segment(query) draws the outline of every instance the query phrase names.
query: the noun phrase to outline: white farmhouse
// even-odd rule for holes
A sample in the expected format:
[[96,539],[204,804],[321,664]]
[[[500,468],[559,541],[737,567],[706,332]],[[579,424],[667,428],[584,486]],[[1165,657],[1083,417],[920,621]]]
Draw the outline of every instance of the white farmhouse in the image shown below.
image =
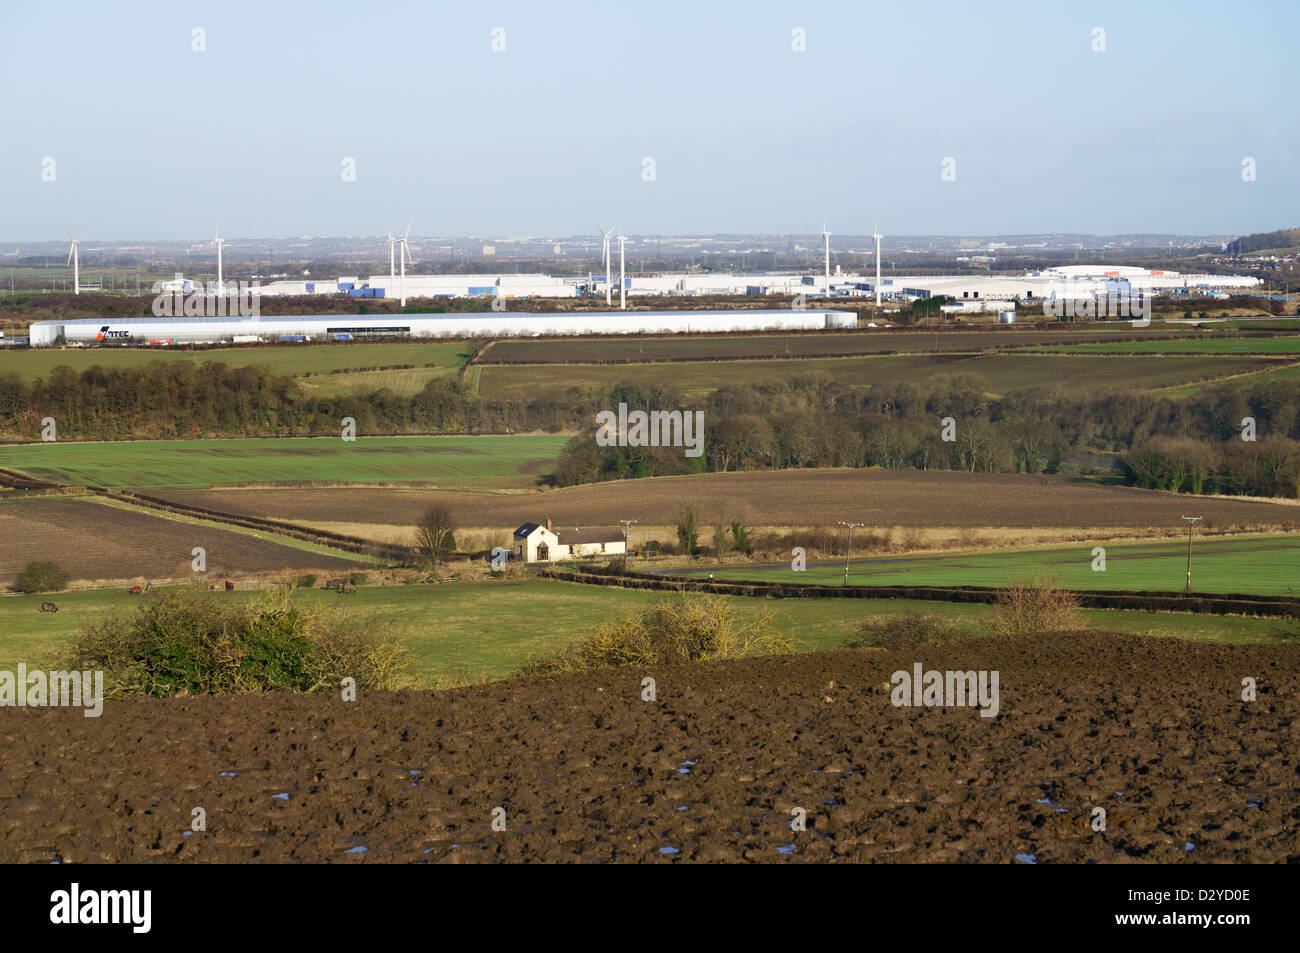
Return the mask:
[[514,556],[527,563],[546,562],[611,555],[622,555],[626,553],[626,542],[622,529],[618,527],[599,527],[552,530],[549,517],[544,524],[524,523],[513,534]]

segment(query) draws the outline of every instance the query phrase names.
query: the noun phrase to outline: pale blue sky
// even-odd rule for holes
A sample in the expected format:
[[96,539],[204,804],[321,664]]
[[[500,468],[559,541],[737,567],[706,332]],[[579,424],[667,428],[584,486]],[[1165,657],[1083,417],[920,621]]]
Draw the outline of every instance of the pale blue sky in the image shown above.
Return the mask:
[[[98,239],[209,237],[216,222],[229,238],[380,233],[412,217],[420,235],[570,235],[619,220],[628,234],[795,232],[869,233],[877,217],[885,233],[1139,232],[1242,233],[1300,224],[1300,100],[1297,75],[1300,4],[1293,2],[773,2],[513,3],[47,2],[3,1],[0,17],[0,242],[61,238],[66,229]],[[357,181],[342,182],[342,157],[356,158]],[[939,178],[944,156],[956,158],[956,182]],[[1106,52],[1091,51],[1093,27],[1106,29]],[[191,51],[193,27],[206,30],[206,52]],[[56,182],[41,181],[41,161],[56,159]],[[1256,159],[1257,181],[1242,182],[1241,162]],[[505,28],[505,52],[491,51],[493,27]],[[806,30],[806,53],[790,49],[795,27]],[[655,158],[656,182],[641,179],[645,156]]]

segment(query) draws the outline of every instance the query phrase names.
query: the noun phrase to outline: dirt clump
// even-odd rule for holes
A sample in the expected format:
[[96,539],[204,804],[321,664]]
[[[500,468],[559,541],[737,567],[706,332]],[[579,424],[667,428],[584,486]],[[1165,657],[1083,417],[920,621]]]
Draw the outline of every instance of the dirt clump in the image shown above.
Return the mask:
[[[1300,781],[1297,774],[1297,645],[1212,645],[1100,632],[935,642],[904,650],[859,649],[652,668],[631,667],[506,681],[451,691],[362,694],[357,700],[288,694],[107,701],[101,718],[86,718],[80,709],[0,708],[5,769],[0,778],[0,862],[423,862],[628,862],[721,861],[1227,863],[1300,861]],[[996,718],[973,707],[897,707],[891,703],[891,675],[922,669],[997,672],[1000,697]],[[206,830],[189,834],[196,807],[206,812]],[[1256,701],[1242,701],[1244,677],[1258,685]],[[1095,808],[1106,811],[1106,830],[1094,830]]]

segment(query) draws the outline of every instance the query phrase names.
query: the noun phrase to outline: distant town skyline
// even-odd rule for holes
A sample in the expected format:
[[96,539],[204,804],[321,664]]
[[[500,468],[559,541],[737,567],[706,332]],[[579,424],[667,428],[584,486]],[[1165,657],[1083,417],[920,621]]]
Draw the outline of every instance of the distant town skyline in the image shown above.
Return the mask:
[[0,241],[8,245],[79,237],[102,241],[199,240],[218,226],[228,238],[383,236],[390,227],[439,238],[578,237],[615,224],[634,235],[812,235],[825,226],[835,235],[996,236],[1022,234],[1224,236],[1300,225],[1300,106],[1294,93],[1292,37],[1300,31],[1300,6],[1280,0],[1232,8],[1208,2],[1130,4],[1105,0],[1065,8],[1004,1],[970,6],[946,0],[888,8],[850,3],[657,4],[647,7],[592,3],[439,8],[402,2],[364,8],[331,0],[312,5],[134,3],[129,12],[77,0],[57,7],[5,5],[0,29],[10,40],[0,66],[7,96],[0,152]]

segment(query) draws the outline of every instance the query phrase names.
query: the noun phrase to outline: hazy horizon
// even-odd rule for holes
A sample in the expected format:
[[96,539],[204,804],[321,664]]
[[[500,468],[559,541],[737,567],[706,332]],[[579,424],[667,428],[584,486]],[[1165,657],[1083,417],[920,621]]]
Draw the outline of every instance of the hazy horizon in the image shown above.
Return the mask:
[[[1300,6],[1275,1],[1241,5],[1094,2],[1049,9],[1021,1],[969,6],[947,1],[878,10],[847,3],[660,4],[644,9],[597,3],[438,9],[404,3],[362,8],[327,0],[318,4],[134,4],[130,13],[82,2],[0,9],[0,29],[11,40],[0,69],[9,97],[0,152],[0,233],[5,244],[64,240],[65,232],[104,241],[203,241],[218,225],[228,238],[375,237],[408,222],[421,238],[586,237],[598,221],[640,236],[811,235],[826,227],[841,235],[949,236],[1072,235],[1228,236],[1291,227],[1300,199],[1300,108],[1294,95],[1293,36],[1300,32]],[[955,181],[940,178],[947,157],[955,159]],[[1246,159],[1254,161],[1255,180],[1242,179]],[[355,181],[343,180],[348,159],[355,161]]]

